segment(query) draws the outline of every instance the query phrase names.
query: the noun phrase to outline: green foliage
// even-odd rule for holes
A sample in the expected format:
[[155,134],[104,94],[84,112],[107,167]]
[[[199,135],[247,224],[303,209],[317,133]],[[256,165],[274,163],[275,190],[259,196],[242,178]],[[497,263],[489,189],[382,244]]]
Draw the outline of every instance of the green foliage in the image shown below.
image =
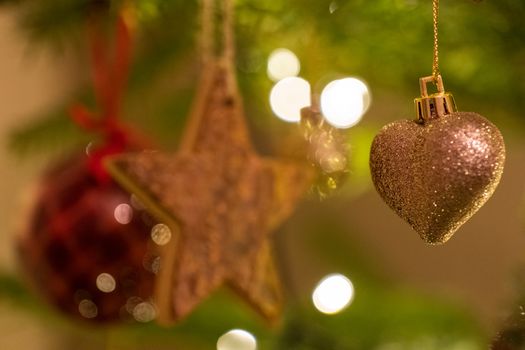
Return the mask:
[[419,296],[397,291],[376,294],[370,290],[361,290],[359,296],[363,299],[355,301],[350,310],[334,316],[324,316],[311,310],[294,313],[293,318],[289,319],[279,340],[278,349],[310,349],[314,350],[335,349],[339,350],[384,349],[422,349],[426,350],[451,349],[457,344],[471,344],[461,349],[483,349],[482,341],[479,337],[479,330],[472,326],[471,321],[449,305],[426,299]]
[[62,107],[57,110],[49,113],[42,118],[19,127],[11,133],[9,141],[9,146],[12,151],[21,156],[32,155],[44,152],[52,152],[68,150],[78,146],[82,142],[87,145],[88,135],[82,133],[66,114],[65,107]]
[[66,0],[56,0],[52,1],[41,1],[38,6],[30,6],[30,11],[26,11],[21,23],[32,41],[40,41],[45,39],[64,40],[73,38],[75,34],[78,39],[79,26],[81,26],[83,21],[89,0],[76,1]]
[[[376,88],[415,97],[419,94],[417,78],[430,74],[432,52],[431,7],[429,2],[392,0],[369,1],[357,0],[338,1],[324,0],[237,0],[236,4],[237,62],[240,82],[251,121],[256,127],[257,133],[277,126],[268,105],[267,98],[272,83],[266,78],[265,59],[275,47],[288,47],[297,53],[302,63],[302,74],[311,82],[315,92],[319,92],[331,76],[358,75],[368,81],[373,93]],[[455,94],[460,107],[464,110],[476,110],[517,133],[524,129],[521,114],[525,106],[525,79],[519,79],[525,75],[525,29],[521,24],[525,14],[525,4],[521,0],[481,1],[442,1],[441,22],[441,65],[446,87]],[[191,98],[187,93],[194,88],[198,72],[196,44],[199,17],[197,1],[165,0],[142,0],[134,2],[138,21],[137,51],[126,101],[126,117],[171,144],[174,137],[166,132],[171,127],[180,132]],[[27,31],[30,40],[43,44],[49,43],[77,47],[85,46],[83,31],[91,8],[105,1],[73,0],[20,1],[22,14],[21,26]],[[108,16],[113,16],[122,1],[107,1]],[[411,101],[406,100],[406,111],[412,111]],[[378,117],[370,113],[364,120]],[[43,128],[53,122],[42,122]],[[184,95],[176,96],[182,90]]]
[[8,274],[2,273],[4,274],[0,274],[0,295],[7,297],[12,301],[16,303],[22,303],[22,304],[26,302],[30,299],[29,294],[27,290],[23,284],[17,279],[13,276]]

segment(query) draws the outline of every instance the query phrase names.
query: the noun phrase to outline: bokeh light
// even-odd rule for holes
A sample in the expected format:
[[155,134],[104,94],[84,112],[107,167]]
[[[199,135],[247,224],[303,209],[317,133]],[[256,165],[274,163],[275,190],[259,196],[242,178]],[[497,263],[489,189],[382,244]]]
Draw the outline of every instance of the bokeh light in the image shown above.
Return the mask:
[[250,333],[244,330],[239,329],[235,329],[227,332],[220,337],[217,342],[217,350],[257,350],[257,343],[255,337]]
[[332,1],[329,5],[329,10],[330,14],[333,14],[339,7],[336,1]]
[[98,309],[95,303],[92,301],[88,299],[83,299],[85,300],[80,301],[78,308],[79,312],[83,317],[88,318],[95,318],[98,314]]
[[290,50],[285,48],[280,48],[273,51],[268,58],[267,71],[268,76],[271,80],[276,81],[289,77],[293,77],[298,75],[300,71],[300,62],[296,55]]
[[275,84],[270,93],[270,105],[273,112],[281,119],[288,122],[299,122],[301,118],[300,110],[303,108],[311,105],[311,91],[310,84],[304,79],[297,77],[289,77],[281,80]]
[[140,200],[135,194],[131,194],[130,199],[130,203],[133,208],[137,210],[143,210],[147,209],[145,207]]
[[155,319],[157,313],[155,307],[152,303],[148,302],[140,302],[140,303],[136,305],[133,309],[132,314],[134,318],[136,321],[144,323],[149,322]]
[[85,150],[85,152],[87,156],[91,156],[93,149],[94,145],[93,142],[89,142],[86,147]]
[[101,291],[105,293],[109,293],[114,291],[116,287],[116,282],[114,278],[111,274],[107,273],[102,273],[97,276],[96,281],[97,288]]
[[172,236],[171,231],[171,230],[167,225],[160,223],[161,224],[157,224],[152,228],[151,233],[151,237],[152,239],[156,244],[161,246],[166,244],[170,241]]
[[328,122],[335,127],[340,128],[348,128],[357,124],[370,105],[371,99],[368,87],[364,82],[356,78],[345,78],[330,82],[322,91],[320,101],[322,113]]
[[148,253],[144,256],[143,261],[143,266],[146,270],[156,274],[160,271],[161,261],[161,257],[155,254]]
[[120,203],[122,204],[117,205],[114,211],[114,214],[115,220],[121,224],[126,224],[130,223],[133,217],[133,211],[132,207],[128,204],[124,203]]
[[346,308],[352,302],[354,295],[354,287],[350,280],[346,277],[340,274],[332,274],[323,278],[318,284],[314,290],[312,297],[313,302],[316,309],[325,314],[335,314],[340,312]]

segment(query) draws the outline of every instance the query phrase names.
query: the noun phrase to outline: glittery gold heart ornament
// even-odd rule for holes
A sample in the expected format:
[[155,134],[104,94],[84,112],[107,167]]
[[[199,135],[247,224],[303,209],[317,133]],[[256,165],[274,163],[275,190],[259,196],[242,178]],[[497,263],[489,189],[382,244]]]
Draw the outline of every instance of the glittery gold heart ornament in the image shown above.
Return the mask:
[[[480,115],[472,112],[457,112],[453,95],[445,91],[442,78],[439,72],[438,39],[439,0],[433,0],[434,48],[432,76],[420,78],[421,97],[415,100],[417,119],[397,121],[385,126],[374,139],[371,150],[370,163],[372,179],[377,190],[383,199],[398,215],[409,223],[428,244],[443,244],[475,213],[481,208],[494,192],[502,176],[505,159],[505,145],[501,134],[497,127]],[[429,83],[435,84],[438,93],[429,95],[426,88]]]
[[[386,203],[401,217],[409,223],[428,244],[437,244],[446,242],[462,224],[466,222],[491,196],[499,183],[503,170],[505,159],[505,148],[503,139],[498,129],[488,120],[475,112],[452,112],[447,114],[434,113],[421,120],[402,120],[386,125],[375,138],[372,145],[370,164],[373,181],[377,190]],[[440,96],[433,96],[426,101],[444,101]]]

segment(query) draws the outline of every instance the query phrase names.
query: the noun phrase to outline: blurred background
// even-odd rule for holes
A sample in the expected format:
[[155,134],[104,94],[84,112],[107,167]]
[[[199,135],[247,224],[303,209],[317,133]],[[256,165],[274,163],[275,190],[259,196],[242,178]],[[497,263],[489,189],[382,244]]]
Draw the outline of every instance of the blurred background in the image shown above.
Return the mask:
[[[279,325],[269,327],[227,289],[218,291],[181,324],[165,330],[151,322],[105,324],[79,320],[73,315],[57,311],[53,301],[31,284],[35,277],[22,268],[30,253],[17,254],[17,242],[44,224],[30,212],[37,202],[44,206],[54,198],[41,197],[42,172],[73,153],[81,157],[87,145],[101,138],[77,126],[68,115],[69,107],[78,102],[97,109],[91,79],[89,43],[85,40],[93,4],[103,9],[96,12],[111,24],[124,1],[52,0],[2,0],[0,10],[0,168],[2,173],[0,211],[3,230],[0,247],[0,349],[218,349],[260,349],[486,349],[499,333],[493,349],[523,349],[521,326],[525,254],[524,189],[525,160],[524,123],[525,93],[525,3],[521,0],[443,0],[441,6],[441,70],[447,91],[453,92],[460,110],[480,113],[497,125],[506,140],[507,158],[504,175],[494,197],[443,246],[429,247],[381,201],[370,180],[368,157],[372,138],[386,122],[414,117],[413,99],[419,96],[418,78],[432,73],[432,9],[430,0],[235,0],[236,70],[253,141],[261,155],[302,158],[303,136],[294,113],[309,103],[309,91],[318,96],[329,83],[351,77],[356,78],[346,92],[359,95],[362,106],[351,113],[350,127],[339,131],[348,147],[348,175],[335,192],[323,199],[310,192],[294,213],[272,236],[287,298],[284,319]],[[124,89],[122,119],[163,149],[175,151],[177,147],[199,78],[199,1],[159,0],[133,0],[134,19],[134,53],[128,84]],[[333,286],[323,295],[323,279],[331,274]],[[336,300],[332,311],[325,314],[322,303]],[[250,332],[228,334],[233,328]],[[272,100],[271,94],[286,94]],[[287,99],[299,104],[286,105]]]

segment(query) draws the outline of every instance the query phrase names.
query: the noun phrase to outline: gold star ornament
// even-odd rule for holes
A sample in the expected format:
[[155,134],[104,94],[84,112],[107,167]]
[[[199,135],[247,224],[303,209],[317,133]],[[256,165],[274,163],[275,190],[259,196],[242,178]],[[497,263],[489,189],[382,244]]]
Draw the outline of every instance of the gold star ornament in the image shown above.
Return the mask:
[[261,157],[254,152],[245,122],[241,98],[237,90],[233,69],[226,63],[217,60],[206,67],[187,128],[178,152],[174,154],[147,151],[142,153],[118,156],[109,160],[108,167],[115,179],[136,196],[163,223],[152,229],[152,239],[159,249],[160,269],[157,277],[156,298],[160,323],[170,323],[178,321],[191,313],[197,305],[223,284],[227,284],[268,320],[277,320],[282,308],[282,297],[278,275],[272,256],[269,240],[270,233],[292,213],[296,204],[309,187],[313,179],[312,169],[305,164]]

